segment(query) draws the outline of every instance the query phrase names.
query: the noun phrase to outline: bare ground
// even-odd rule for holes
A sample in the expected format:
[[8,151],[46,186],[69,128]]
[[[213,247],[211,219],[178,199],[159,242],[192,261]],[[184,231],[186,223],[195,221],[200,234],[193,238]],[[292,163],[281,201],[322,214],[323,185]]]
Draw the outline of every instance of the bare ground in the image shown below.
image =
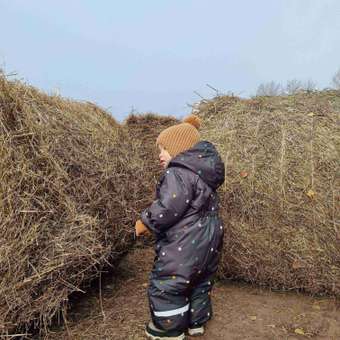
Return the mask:
[[[205,335],[199,338],[203,340],[231,339],[271,339],[325,339],[330,340],[340,339],[340,307],[334,298],[318,298],[295,292],[273,292],[266,288],[253,287],[246,284],[238,284],[220,281],[215,284],[212,295],[214,318],[208,322]],[[111,276],[103,279],[99,289],[95,289],[84,297],[77,299],[67,317],[68,321],[67,325],[53,330],[46,339],[94,339],[137,340],[144,339],[144,327],[149,318],[149,312],[146,291],[148,280],[148,274],[152,266],[154,252],[152,248],[136,248],[123,259],[118,268],[119,277],[115,279]]]

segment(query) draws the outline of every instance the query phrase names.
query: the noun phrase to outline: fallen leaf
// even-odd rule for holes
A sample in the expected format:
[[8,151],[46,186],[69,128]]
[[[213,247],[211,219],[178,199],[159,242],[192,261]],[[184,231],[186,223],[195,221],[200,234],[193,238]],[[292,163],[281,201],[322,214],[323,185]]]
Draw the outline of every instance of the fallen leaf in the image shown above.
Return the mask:
[[241,171],[240,174],[240,176],[244,178],[248,176],[248,173],[245,171]]
[[311,112],[307,114],[308,116],[313,117],[315,115],[314,112]]
[[319,305],[315,304],[311,307],[315,310],[320,310],[321,308]]
[[315,195],[315,192],[314,191],[310,189],[311,190],[307,190],[309,191],[305,194],[310,198],[313,199]]
[[297,328],[293,331],[297,334],[300,335],[305,335],[305,333],[303,329],[301,328]]
[[302,262],[296,259],[295,259],[292,265],[292,268],[295,269],[304,268],[304,266]]

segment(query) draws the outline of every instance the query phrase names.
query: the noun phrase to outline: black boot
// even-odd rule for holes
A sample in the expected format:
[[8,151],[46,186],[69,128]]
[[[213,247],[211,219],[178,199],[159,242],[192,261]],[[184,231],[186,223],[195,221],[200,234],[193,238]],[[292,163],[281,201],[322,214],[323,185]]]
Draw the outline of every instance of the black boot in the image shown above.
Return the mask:
[[185,340],[185,336],[184,332],[175,330],[169,331],[162,330],[156,327],[152,321],[151,321],[146,325],[146,329],[145,332],[149,340]]

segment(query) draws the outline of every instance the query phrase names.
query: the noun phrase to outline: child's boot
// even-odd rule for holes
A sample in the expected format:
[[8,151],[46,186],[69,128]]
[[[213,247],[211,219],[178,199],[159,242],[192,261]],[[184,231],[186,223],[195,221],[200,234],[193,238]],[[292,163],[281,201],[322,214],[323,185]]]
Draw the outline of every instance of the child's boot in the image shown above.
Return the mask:
[[190,328],[188,328],[188,334],[191,336],[200,336],[204,334],[204,327],[202,324],[201,326],[197,325],[196,327],[196,325]]
[[147,326],[146,324],[146,328],[145,332],[149,340],[185,340],[185,336],[184,332],[175,330],[169,331],[162,330],[156,327],[152,321],[151,320]]

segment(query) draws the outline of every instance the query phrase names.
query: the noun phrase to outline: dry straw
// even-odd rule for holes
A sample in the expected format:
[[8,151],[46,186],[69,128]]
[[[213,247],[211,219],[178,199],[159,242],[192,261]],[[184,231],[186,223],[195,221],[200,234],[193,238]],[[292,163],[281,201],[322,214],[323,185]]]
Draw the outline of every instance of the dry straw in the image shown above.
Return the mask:
[[302,289],[312,293],[328,293],[340,296],[340,241],[339,208],[340,188],[339,165],[340,138],[339,129],[340,93],[335,91],[326,91],[319,93],[304,93],[293,96],[281,97],[258,97],[246,100],[228,96],[217,97],[209,101],[204,101],[199,105],[197,114],[203,119],[202,136],[216,144],[226,165],[226,181],[220,192],[221,196],[221,209],[226,226],[226,234],[222,265],[219,273],[220,277],[236,278],[280,289]]
[[168,127],[180,123],[180,120],[171,116],[161,116],[153,113],[137,114],[132,113],[124,120],[123,124],[127,129],[131,137],[134,142],[139,154],[143,161],[141,165],[146,176],[145,181],[152,181],[148,183],[149,193],[155,192],[151,184],[156,184],[156,181],[163,170],[160,166],[158,157],[159,151],[155,144],[156,139],[160,132]]
[[84,290],[83,285],[98,275],[101,269],[121,256],[133,243],[133,224],[141,208],[139,203],[144,191],[142,179],[143,172],[139,165],[139,156],[136,147],[131,143],[127,133],[107,112],[90,103],[81,103],[45,94],[32,87],[17,81],[10,81],[0,73],[0,278],[0,334],[5,335],[14,330],[25,331],[30,327],[47,326],[58,311],[65,310],[70,293]]
[[[139,166],[143,171],[143,176],[144,192],[141,199],[140,204],[143,209],[150,205],[155,198],[155,190],[157,182],[163,170],[160,166],[159,161],[159,151],[155,144],[156,139],[161,131],[173,125],[180,123],[180,120],[171,116],[162,116],[152,113],[138,114],[132,113],[124,120],[123,124],[127,129],[130,136],[133,141],[140,160]],[[152,245],[153,241],[152,235],[145,235],[145,237],[138,238],[136,246]]]

